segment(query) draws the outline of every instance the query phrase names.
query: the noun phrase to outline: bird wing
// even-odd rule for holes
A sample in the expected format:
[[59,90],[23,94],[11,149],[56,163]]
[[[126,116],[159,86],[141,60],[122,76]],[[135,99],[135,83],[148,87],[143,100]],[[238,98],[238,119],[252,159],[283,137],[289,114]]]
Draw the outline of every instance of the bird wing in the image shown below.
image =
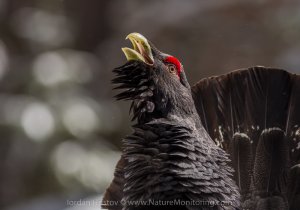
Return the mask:
[[293,209],[300,209],[300,186],[299,182],[300,170],[300,76],[279,69],[260,67],[252,67],[252,68],[237,70],[224,75],[202,79],[191,88],[196,108],[203,125],[217,145],[221,147],[229,153],[235,170],[234,177],[241,191],[244,201],[244,207],[250,209],[287,209],[288,204]]
[[106,190],[102,201],[102,208],[112,210],[121,210],[122,208],[121,199],[122,201],[123,196],[124,176],[124,169],[126,162],[125,158],[122,155],[116,166],[114,174],[114,178],[109,186]]

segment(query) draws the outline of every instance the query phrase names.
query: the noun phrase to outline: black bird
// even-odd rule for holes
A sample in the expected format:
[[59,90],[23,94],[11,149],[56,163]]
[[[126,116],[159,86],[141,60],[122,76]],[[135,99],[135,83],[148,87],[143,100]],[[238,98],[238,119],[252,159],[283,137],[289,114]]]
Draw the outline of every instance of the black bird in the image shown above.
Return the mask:
[[131,110],[134,122],[132,134],[123,139],[123,154],[116,167],[114,179],[104,195],[103,208],[128,210],[137,209],[242,209],[272,210],[277,209],[300,209],[299,171],[300,123],[300,77],[281,70],[258,67],[236,71],[222,76],[203,79],[191,88],[187,81],[182,64],[174,57],[160,52],[144,37],[136,32],[128,35],[134,49],[122,48],[129,62],[115,70],[116,77],[113,81],[122,92],[115,97],[120,100],[131,100]]

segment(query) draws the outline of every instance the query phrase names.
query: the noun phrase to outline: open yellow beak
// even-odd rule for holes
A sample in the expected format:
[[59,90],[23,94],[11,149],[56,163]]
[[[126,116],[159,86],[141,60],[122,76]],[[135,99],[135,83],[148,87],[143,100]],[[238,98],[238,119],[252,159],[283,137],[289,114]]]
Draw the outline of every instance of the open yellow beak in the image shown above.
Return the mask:
[[149,65],[153,65],[154,61],[152,53],[151,48],[146,38],[142,35],[138,33],[131,33],[125,38],[130,40],[133,46],[133,49],[126,47],[122,48],[122,50],[124,53],[128,61],[133,60],[141,61],[144,62]]

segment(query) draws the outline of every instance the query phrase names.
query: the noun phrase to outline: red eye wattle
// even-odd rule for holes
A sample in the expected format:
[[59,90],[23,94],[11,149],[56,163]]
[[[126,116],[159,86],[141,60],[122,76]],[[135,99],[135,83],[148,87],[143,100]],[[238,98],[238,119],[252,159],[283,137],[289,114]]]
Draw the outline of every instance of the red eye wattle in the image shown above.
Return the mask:
[[171,64],[172,64],[176,67],[177,71],[177,75],[180,76],[181,70],[182,72],[181,64],[178,59],[172,56],[168,56],[167,58],[166,56],[165,62]]

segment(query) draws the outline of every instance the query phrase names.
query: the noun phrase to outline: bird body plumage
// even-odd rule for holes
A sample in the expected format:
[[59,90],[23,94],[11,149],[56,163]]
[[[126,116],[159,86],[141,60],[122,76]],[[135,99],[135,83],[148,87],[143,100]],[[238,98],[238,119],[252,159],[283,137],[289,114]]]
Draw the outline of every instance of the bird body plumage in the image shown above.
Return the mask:
[[[128,89],[116,96],[119,99],[133,99],[131,111],[137,120],[137,124],[133,126],[134,132],[130,135],[123,139],[123,154],[121,159],[116,168],[115,177],[111,185],[106,192],[104,200],[113,200],[123,204],[118,206],[105,206],[111,209],[147,209],[151,203],[144,206],[139,205],[136,207],[129,202],[142,201],[149,202],[162,201],[187,202],[179,205],[173,205],[171,209],[236,209],[239,205],[239,194],[236,186],[231,177],[233,170],[228,164],[229,160],[228,156],[223,150],[216,146],[201,124],[200,120],[193,102],[191,91],[183,92],[179,97],[186,100],[180,100],[172,99],[177,102],[175,109],[162,102],[158,104],[153,102],[155,96],[164,99],[164,94],[159,92],[164,90],[158,90],[159,82],[150,80],[151,76],[145,73],[143,83],[140,83],[141,78],[135,81],[131,74],[129,79],[127,71],[133,74],[137,70],[141,76],[141,64],[129,63],[120,68],[114,69],[118,76],[113,83],[125,82]],[[153,103],[154,108],[150,110],[145,108],[149,103]],[[220,208],[220,202],[227,202],[227,206]],[[157,93],[153,94],[142,94],[149,91]],[[165,98],[165,102],[166,104],[170,98]],[[160,112],[154,113],[159,109],[165,113]],[[130,85],[134,86],[134,92],[131,88]],[[184,109],[178,108],[183,106],[187,107]],[[141,114],[142,108],[146,110]],[[180,104],[180,101],[187,104]],[[156,108],[161,105],[163,108]],[[121,84],[122,88],[125,84]],[[143,103],[139,103],[142,99]]]

